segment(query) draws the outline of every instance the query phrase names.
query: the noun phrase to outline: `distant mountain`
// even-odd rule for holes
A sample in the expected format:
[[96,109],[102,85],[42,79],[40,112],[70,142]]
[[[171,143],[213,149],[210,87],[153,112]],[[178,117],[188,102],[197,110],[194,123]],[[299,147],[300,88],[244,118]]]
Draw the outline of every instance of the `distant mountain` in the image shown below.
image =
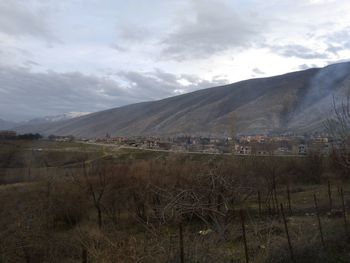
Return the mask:
[[107,110],[68,120],[53,123],[18,127],[18,131],[33,132],[39,132],[44,134],[71,135],[89,137],[103,137],[107,132],[113,136],[150,135],[165,135],[187,134],[218,135],[234,133],[260,133],[294,131],[299,132],[319,130],[323,128],[323,121],[330,117],[332,113],[332,104],[333,96],[338,102],[344,99],[350,88],[350,63],[340,63],[321,68],[315,68],[268,78],[253,79],[218,87],[201,90],[157,101],[145,102]]
[[30,120],[22,123],[22,125],[36,125],[40,124],[51,123],[61,121],[68,120],[83,116],[84,116],[91,113],[89,112],[68,112],[70,113],[66,113],[59,115],[52,116],[48,116],[32,119]]
[[15,123],[8,121],[7,121],[0,119],[0,130],[8,130],[14,127],[15,125]]
[[[4,130],[11,129],[20,131],[22,129],[19,127],[33,127],[39,125],[53,123],[61,121],[69,120],[80,117],[81,117],[91,113],[88,112],[68,112],[70,113],[66,113],[59,115],[52,116],[48,116],[37,118],[36,118],[26,121],[16,123],[14,122],[7,121],[0,119],[0,130]],[[27,131],[30,132],[30,129]]]

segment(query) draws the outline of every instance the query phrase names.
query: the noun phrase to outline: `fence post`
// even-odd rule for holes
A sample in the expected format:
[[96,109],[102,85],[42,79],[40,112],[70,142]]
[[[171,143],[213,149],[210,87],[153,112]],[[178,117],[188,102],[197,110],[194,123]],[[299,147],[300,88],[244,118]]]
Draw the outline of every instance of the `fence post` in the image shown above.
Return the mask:
[[180,262],[182,263],[186,262],[184,260],[184,250],[183,235],[182,223],[180,223],[179,226],[179,238],[180,254]]
[[343,188],[340,188],[340,192],[342,201],[342,207],[343,213],[344,223],[344,227],[345,229],[347,235],[348,233],[347,221],[346,214],[346,210],[344,196],[343,192]]
[[323,248],[326,248],[323,235],[322,227],[319,214],[318,207],[317,198],[315,193],[314,195],[314,199],[316,214],[318,222],[318,224],[320,235],[321,240]]
[[249,263],[249,260],[248,249],[246,236],[245,223],[245,217],[244,212],[241,208],[240,213],[242,228],[243,241],[244,243],[245,255],[246,263]]
[[293,250],[289,234],[288,227],[284,211],[283,204],[280,204],[281,212],[283,218],[284,224],[285,229],[288,243],[290,254],[290,256],[293,263],[294,261],[295,263]]
[[261,195],[259,190],[258,193],[258,198],[259,212],[259,217],[261,217]]
[[289,183],[287,186],[287,191],[288,205],[290,217],[292,214],[291,201],[290,192]]
[[87,263],[88,262],[87,257],[87,251],[83,246],[82,251],[82,258],[81,256],[82,260],[82,263]]
[[328,182],[328,191],[329,205],[329,211],[331,214],[332,210],[332,198],[331,185],[329,179]]
[[273,199],[275,203],[275,205],[274,205],[276,209],[277,214],[279,213],[278,202],[277,196],[276,183],[275,175],[273,175]]

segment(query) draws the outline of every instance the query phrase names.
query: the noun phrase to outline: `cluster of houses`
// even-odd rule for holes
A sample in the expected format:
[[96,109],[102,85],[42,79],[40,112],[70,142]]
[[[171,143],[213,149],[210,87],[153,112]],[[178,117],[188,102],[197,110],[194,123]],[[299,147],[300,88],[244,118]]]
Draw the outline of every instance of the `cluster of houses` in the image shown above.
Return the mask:
[[239,136],[235,138],[225,137],[221,138],[197,136],[178,136],[166,138],[154,137],[114,137],[108,136],[94,140],[92,142],[115,144],[130,147],[145,149],[164,150],[182,152],[224,153],[239,155],[305,155],[309,152],[314,151],[320,152],[325,155],[330,153],[331,147],[329,139],[327,135],[318,134],[313,136],[301,136],[291,135],[277,136],[259,135]]
[[183,152],[196,152],[219,153],[225,152],[227,153],[231,152],[231,146],[228,139],[209,138],[204,137],[182,136],[170,137],[166,138],[156,137],[143,137],[139,136],[133,137],[114,137],[106,136],[105,138],[89,139],[80,139],[83,141],[93,143],[101,143],[114,144],[129,147],[133,147],[143,149],[163,150]]
[[59,136],[52,135],[48,136],[48,138],[50,141],[61,142],[71,142],[75,140],[76,139],[72,136]]
[[[163,150],[179,152],[225,153],[239,155],[305,155],[310,152],[318,152],[326,155],[331,153],[332,145],[329,136],[323,134],[303,135],[305,136],[295,135],[242,135],[235,138],[225,137],[186,136],[184,135],[165,138],[157,137],[113,137],[108,134],[104,138],[92,139],[80,139],[80,141],[96,143],[113,144],[129,147],[144,149]],[[71,136],[51,136],[47,138],[52,141],[63,142],[71,142],[75,138]],[[16,131],[0,131],[0,139],[6,139],[17,138]]]
[[328,137],[323,135],[313,136],[260,136],[243,136],[239,138],[235,144],[234,149],[234,154],[245,155],[304,155],[310,152],[318,152],[326,155],[331,152],[331,145]]

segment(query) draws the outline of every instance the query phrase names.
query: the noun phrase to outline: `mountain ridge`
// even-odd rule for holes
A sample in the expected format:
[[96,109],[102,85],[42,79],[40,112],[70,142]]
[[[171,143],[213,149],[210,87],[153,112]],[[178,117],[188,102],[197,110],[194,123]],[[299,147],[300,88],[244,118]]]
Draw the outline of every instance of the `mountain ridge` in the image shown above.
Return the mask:
[[51,123],[61,121],[68,120],[76,118],[90,114],[90,112],[68,112],[58,115],[56,115],[40,117],[28,120],[28,121],[21,122],[20,125],[34,125],[46,123]]
[[107,133],[113,136],[123,136],[146,135],[169,136],[180,134],[213,135],[218,135],[226,133],[260,133],[294,131],[315,130],[322,128],[319,122],[331,116],[332,99],[334,95],[344,99],[346,91],[350,89],[350,62],[345,62],[328,66],[324,68],[314,68],[266,78],[257,78],[211,88],[196,91],[156,101],[142,102],[97,112],[70,120],[47,124],[31,126],[22,126],[15,128],[20,132],[39,132],[45,135],[53,134],[58,135],[72,135],[82,137],[103,137]]

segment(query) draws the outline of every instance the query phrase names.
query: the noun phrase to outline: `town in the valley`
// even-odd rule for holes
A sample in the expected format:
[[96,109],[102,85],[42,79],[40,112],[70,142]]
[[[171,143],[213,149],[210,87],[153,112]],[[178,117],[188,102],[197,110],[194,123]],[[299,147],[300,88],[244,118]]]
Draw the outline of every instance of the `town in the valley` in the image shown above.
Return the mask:
[[330,154],[335,145],[333,141],[329,136],[322,134],[313,134],[300,136],[294,135],[241,135],[233,137],[195,136],[188,136],[184,135],[172,137],[112,137],[108,135],[104,138],[100,138],[91,140],[85,139],[84,140],[91,143],[97,143],[114,144],[126,147],[130,147],[153,150],[161,150],[179,152],[195,152],[217,154],[252,155],[305,155],[312,152],[316,152],[326,155]]
[[56,136],[52,135],[44,138],[37,134],[25,135],[19,135],[14,131],[0,131],[0,138],[13,139],[44,139],[59,142],[66,142],[73,141],[86,143],[125,147],[130,148],[159,151],[184,152],[193,152],[215,154],[252,155],[304,155],[314,152],[325,155],[329,155],[332,151],[333,147],[339,147],[329,135],[319,133],[300,135],[287,134],[281,135],[240,135],[231,137],[227,136],[216,137],[212,136],[196,136],[182,135],[170,137],[137,136],[133,137],[112,136],[109,134],[101,138],[94,138],[92,139],[69,136]]

